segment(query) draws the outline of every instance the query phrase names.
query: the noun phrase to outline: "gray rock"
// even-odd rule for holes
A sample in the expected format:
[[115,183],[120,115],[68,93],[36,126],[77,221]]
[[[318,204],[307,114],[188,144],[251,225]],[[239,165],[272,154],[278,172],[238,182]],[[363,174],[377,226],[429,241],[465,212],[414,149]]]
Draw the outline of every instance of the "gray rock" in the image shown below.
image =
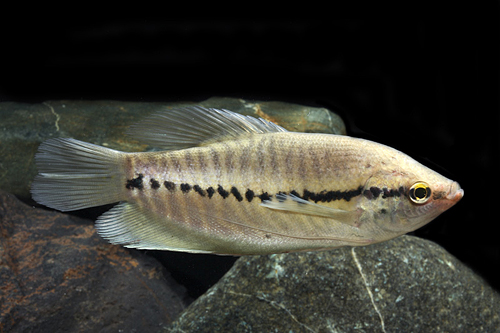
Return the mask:
[[212,98],[199,103],[186,102],[174,103],[148,103],[109,101],[49,101],[38,104],[31,104],[7,102],[0,102],[0,188],[24,199],[30,199],[29,187],[36,173],[33,157],[40,143],[47,139],[57,137],[70,137],[124,151],[144,151],[146,147],[125,136],[126,129],[148,115],[168,107],[192,105],[196,104],[208,107],[224,108],[245,114],[263,118],[276,122],[290,130],[308,132],[319,132],[345,134],[345,125],[339,117],[326,109],[279,102],[261,102],[230,98]]
[[186,295],[185,289],[177,284],[156,260],[137,251],[132,251],[109,244],[97,235],[91,221],[56,212],[33,208],[22,203],[11,194],[0,191],[0,332],[120,332],[146,332],[156,330],[172,322],[191,300]]
[[346,135],[346,130],[345,125],[341,118],[336,114],[325,108],[318,108],[289,103],[274,101],[252,101],[240,99],[219,97],[214,97],[200,103],[201,106],[226,109],[243,114],[262,118],[280,125],[291,131],[300,132],[323,133]]
[[366,247],[344,248],[326,252],[299,253],[264,256],[242,257],[222,279],[205,294],[195,301],[173,324],[169,330],[173,332],[433,332],[455,332],[498,331],[500,324],[500,296],[468,268],[435,243],[410,236],[403,236],[390,241]]

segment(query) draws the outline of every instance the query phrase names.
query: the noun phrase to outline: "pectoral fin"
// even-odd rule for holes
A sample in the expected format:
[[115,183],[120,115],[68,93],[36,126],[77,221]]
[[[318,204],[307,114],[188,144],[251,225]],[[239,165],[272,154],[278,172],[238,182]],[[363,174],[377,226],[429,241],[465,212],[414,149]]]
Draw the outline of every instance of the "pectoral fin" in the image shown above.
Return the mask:
[[274,210],[280,210],[294,213],[318,216],[334,219],[339,222],[353,226],[358,227],[358,213],[354,211],[348,211],[334,208],[318,204],[301,198],[291,194],[277,194],[275,200],[267,200],[262,202],[260,205]]

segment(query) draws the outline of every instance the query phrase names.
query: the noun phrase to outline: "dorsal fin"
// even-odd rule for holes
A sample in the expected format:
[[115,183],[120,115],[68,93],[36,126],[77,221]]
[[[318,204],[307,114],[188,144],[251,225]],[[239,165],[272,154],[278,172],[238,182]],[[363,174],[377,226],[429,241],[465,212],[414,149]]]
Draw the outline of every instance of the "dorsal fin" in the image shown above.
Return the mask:
[[216,142],[236,139],[246,135],[250,135],[277,132],[286,132],[287,130],[275,124],[260,118],[258,119],[250,116],[246,116],[226,110],[194,106],[169,109],[159,113],[153,114],[137,124],[131,126],[127,133],[128,134],[141,142],[163,150],[177,150],[197,146],[207,145]]

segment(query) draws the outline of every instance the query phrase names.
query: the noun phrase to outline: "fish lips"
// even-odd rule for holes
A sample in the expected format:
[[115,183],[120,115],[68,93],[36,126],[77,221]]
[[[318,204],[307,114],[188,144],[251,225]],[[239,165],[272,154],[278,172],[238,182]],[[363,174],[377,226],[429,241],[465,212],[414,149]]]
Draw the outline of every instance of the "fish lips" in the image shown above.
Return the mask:
[[450,185],[450,190],[448,191],[448,195],[445,197],[449,200],[454,202],[455,203],[462,199],[462,198],[464,195],[464,191],[457,182],[453,182],[451,186]]
[[452,182],[452,183],[447,190],[446,190],[442,192],[447,193],[438,200],[436,200],[436,202],[442,212],[448,209],[454,205],[463,198],[464,194],[464,191],[457,182]]

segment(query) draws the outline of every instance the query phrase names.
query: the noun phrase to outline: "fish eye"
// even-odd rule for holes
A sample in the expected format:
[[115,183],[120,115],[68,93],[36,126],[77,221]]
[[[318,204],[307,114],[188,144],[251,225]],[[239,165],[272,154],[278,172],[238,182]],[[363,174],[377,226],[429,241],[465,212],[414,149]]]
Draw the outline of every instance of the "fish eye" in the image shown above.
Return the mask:
[[423,182],[418,182],[414,184],[410,188],[409,192],[409,196],[412,201],[417,204],[422,204],[426,202],[427,202],[430,197],[431,193],[431,190],[427,184]]

